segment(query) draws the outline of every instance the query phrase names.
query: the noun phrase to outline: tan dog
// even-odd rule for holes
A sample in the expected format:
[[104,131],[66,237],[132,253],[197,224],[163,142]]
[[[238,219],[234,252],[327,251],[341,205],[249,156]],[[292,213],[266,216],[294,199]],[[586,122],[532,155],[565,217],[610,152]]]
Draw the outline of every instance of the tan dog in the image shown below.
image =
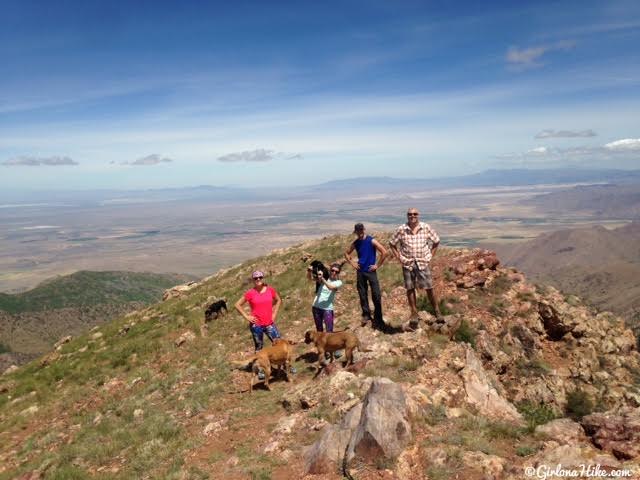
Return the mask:
[[289,371],[294,353],[293,345],[296,343],[292,341],[278,338],[273,340],[273,345],[264,348],[245,360],[231,362],[234,366],[245,367],[251,365],[252,372],[249,391],[252,392],[254,381],[261,369],[264,371],[265,377],[264,384],[268,391],[270,388],[269,381],[273,367],[278,367],[285,372],[287,382],[290,382]]
[[331,333],[327,332],[319,332],[310,330],[305,333],[305,344],[314,343],[317,349],[319,366],[321,366],[326,352],[330,354],[330,361],[333,362],[334,358],[334,352],[338,350],[344,349],[346,360],[345,367],[354,363],[353,356],[353,350],[356,348],[360,349],[360,343],[358,338],[353,332],[347,331],[335,332]]

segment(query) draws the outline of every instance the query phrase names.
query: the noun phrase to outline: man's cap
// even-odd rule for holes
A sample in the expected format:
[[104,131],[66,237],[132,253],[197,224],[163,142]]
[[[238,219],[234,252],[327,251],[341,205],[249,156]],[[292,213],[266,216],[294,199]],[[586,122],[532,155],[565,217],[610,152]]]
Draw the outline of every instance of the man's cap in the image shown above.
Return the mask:
[[356,223],[354,226],[354,233],[358,232],[359,231],[363,231],[365,228],[363,224],[361,223]]
[[258,278],[260,277],[264,277],[264,275],[262,271],[257,270],[252,273],[252,279]]

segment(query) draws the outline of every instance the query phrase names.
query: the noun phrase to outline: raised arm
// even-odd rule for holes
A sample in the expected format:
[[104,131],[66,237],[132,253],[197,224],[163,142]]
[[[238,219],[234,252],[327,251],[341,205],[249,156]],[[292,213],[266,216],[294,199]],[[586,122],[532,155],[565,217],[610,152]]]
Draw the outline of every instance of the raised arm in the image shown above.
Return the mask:
[[339,287],[333,285],[333,282],[328,281],[323,275],[322,272],[319,272],[318,278],[329,290],[334,291],[338,289]]
[[309,281],[313,281],[315,280],[312,275],[313,266],[308,266],[307,271],[307,278]]

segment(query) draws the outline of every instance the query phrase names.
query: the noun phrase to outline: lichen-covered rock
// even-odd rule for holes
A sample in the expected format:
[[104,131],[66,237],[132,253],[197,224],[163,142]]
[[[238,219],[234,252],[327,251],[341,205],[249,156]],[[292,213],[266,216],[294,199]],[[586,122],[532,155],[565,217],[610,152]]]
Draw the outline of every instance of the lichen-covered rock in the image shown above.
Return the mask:
[[363,402],[361,417],[349,444],[349,459],[355,456],[364,461],[371,462],[382,457],[393,459],[401,453],[412,437],[406,398],[401,386],[385,378],[375,378]]
[[542,435],[561,444],[575,445],[576,444],[585,443],[587,439],[584,430],[581,425],[568,418],[554,420],[543,425],[539,425],[535,430],[536,434]]
[[465,452],[462,457],[464,463],[467,467],[483,472],[483,480],[497,480],[501,478],[504,470],[507,463],[506,459],[493,455],[489,455],[478,451],[473,452]]
[[500,395],[496,389],[490,384],[489,379],[482,365],[471,347],[467,347],[466,352],[466,366],[461,370],[460,375],[463,379],[467,402],[477,407],[480,412],[487,417],[500,419],[522,423],[523,419],[521,415],[511,403]]
[[324,429],[321,437],[318,441],[308,448],[304,455],[305,465],[304,469],[305,473],[318,474],[331,472],[336,470],[336,466],[341,464],[350,441],[353,431],[359,423],[363,404],[359,403],[353,409],[348,412],[339,424],[335,425],[327,425]]
[[590,436],[594,444],[601,449],[611,453],[619,459],[633,459],[640,456],[640,408],[633,409],[627,408],[616,412],[596,413],[583,417],[581,423],[585,430]]
[[176,286],[166,290],[163,294],[162,300],[166,301],[173,298],[180,298],[185,297],[187,292],[199,286],[201,284],[198,282],[192,281],[185,284]]
[[196,335],[191,331],[186,331],[181,335],[174,342],[177,347],[179,347],[186,343],[194,341],[196,339]]

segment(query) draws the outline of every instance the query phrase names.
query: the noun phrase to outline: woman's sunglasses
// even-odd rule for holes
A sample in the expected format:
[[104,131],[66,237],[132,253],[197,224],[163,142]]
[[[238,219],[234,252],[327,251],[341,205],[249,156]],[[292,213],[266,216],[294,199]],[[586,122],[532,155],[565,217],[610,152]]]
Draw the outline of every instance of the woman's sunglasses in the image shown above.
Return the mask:
[[254,280],[261,280],[265,277],[254,277]]

